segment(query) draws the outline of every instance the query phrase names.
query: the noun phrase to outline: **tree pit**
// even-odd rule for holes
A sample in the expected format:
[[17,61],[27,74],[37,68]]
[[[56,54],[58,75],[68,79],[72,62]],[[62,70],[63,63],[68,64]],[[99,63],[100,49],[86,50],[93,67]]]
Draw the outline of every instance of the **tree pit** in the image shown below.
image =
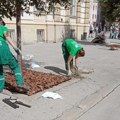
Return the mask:
[[28,92],[26,93],[25,93],[22,91],[17,89],[17,85],[16,84],[14,75],[11,71],[9,72],[5,72],[5,80],[6,78],[5,89],[6,89],[12,92],[17,92],[26,94],[30,96],[34,94],[44,90],[50,88],[59,84],[66,81],[70,80],[70,78],[66,76],[56,75],[51,73],[47,73],[35,71],[30,69],[25,69],[27,68],[23,69],[23,76],[24,82],[29,88]]

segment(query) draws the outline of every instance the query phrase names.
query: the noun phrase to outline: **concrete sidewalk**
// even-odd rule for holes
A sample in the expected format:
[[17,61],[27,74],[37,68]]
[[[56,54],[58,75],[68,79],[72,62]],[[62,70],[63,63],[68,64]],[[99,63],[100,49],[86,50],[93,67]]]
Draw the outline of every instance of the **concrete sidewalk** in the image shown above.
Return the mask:
[[[90,109],[92,107],[100,101],[110,93],[117,87],[120,85],[119,74],[120,76],[119,58],[120,60],[120,50],[116,50],[112,51],[108,48],[104,46],[83,44],[83,48],[84,47],[86,52],[86,56],[84,58],[80,58],[79,61],[79,66],[82,70],[84,69],[91,70],[95,71],[90,74],[84,74],[85,79],[73,79],[67,82],[60,84],[59,85],[42,92],[40,92],[32,96],[28,96],[17,94],[13,95],[17,97],[26,103],[30,104],[33,107],[29,108],[28,108],[20,106],[20,108],[16,109],[14,109],[7,105],[2,102],[3,97],[4,98],[8,98],[8,96],[0,94],[1,99],[0,104],[0,115],[2,116],[2,120],[10,120],[8,119],[17,120],[75,120]],[[64,75],[65,73],[63,55],[62,57],[61,43],[36,43],[38,44],[30,45],[25,45],[22,47],[24,55],[29,54],[33,54],[34,56],[35,61],[40,64],[40,68],[34,69],[36,70],[46,72],[51,72],[51,73]],[[55,92],[59,94],[64,98],[55,100],[48,98],[43,98],[41,95],[46,91],[50,91]]]

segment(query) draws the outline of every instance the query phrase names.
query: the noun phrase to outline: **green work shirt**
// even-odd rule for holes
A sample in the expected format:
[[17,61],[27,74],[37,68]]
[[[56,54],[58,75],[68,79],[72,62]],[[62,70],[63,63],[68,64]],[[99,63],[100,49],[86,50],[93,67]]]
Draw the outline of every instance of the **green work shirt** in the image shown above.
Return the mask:
[[3,32],[8,32],[8,31],[7,27],[6,27],[2,25],[0,25],[0,37],[2,37],[5,41],[5,38]]
[[66,39],[65,42],[66,47],[69,53],[72,57],[76,56],[77,52],[81,49],[82,49],[82,46],[79,44],[73,39]]
[[7,32],[8,31],[7,27],[6,27],[2,25],[0,25],[0,64],[3,64],[1,65],[5,64],[9,64],[10,59],[12,58],[12,54],[11,53],[8,45],[4,36],[4,32]]

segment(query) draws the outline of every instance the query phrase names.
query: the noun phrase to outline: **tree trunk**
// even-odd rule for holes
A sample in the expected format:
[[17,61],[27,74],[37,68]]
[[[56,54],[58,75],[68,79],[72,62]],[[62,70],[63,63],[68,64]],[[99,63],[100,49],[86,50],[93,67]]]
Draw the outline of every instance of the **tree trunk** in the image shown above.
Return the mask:
[[[18,1],[16,0],[16,12],[17,10],[16,19],[16,26],[17,40],[17,49],[18,47],[21,51],[21,8],[20,10],[21,7]],[[17,58],[20,65],[22,71],[22,55],[17,55]]]

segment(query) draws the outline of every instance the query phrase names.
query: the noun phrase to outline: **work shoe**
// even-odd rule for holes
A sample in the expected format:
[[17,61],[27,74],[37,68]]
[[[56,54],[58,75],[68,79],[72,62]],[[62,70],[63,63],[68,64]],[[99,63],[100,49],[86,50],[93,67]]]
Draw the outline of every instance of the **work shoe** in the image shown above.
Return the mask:
[[20,84],[16,86],[18,87],[17,88],[21,90],[26,93],[29,89],[28,86],[27,86],[24,84]]

